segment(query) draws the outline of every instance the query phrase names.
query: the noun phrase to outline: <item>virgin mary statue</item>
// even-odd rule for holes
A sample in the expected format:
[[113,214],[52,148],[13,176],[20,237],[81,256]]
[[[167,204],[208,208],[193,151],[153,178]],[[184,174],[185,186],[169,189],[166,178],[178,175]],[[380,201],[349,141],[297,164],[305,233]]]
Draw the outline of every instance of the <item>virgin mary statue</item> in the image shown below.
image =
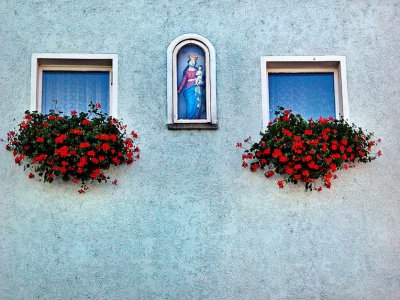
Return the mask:
[[[205,111],[205,99],[203,90],[204,88],[203,73],[202,66],[197,67],[197,62],[198,56],[193,54],[188,56],[188,64],[184,70],[181,81],[178,88],[178,94],[182,95],[185,101],[186,107],[186,116],[182,119],[200,119],[205,118],[203,115]],[[180,112],[179,115],[184,115],[185,112]]]

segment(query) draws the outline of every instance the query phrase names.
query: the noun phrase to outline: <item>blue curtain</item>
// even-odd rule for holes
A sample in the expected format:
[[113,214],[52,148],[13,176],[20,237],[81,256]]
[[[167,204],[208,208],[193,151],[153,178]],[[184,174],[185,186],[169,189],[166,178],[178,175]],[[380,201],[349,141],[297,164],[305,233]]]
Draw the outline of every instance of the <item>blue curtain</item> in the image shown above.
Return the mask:
[[79,112],[88,110],[88,105],[91,101],[95,103],[101,103],[103,112],[109,113],[109,98],[110,92],[109,88],[110,84],[109,72],[105,71],[86,71],[82,72],[74,71],[43,71],[42,84],[42,112],[47,113],[52,109],[57,111],[61,111],[65,114],[69,114],[70,110],[75,110]]
[[291,109],[295,113],[300,113],[305,119],[312,118],[317,119],[321,116],[324,117],[335,116],[334,73],[270,73],[269,77],[270,120],[273,120],[275,116],[274,112],[277,110],[277,106],[282,106],[287,109]]

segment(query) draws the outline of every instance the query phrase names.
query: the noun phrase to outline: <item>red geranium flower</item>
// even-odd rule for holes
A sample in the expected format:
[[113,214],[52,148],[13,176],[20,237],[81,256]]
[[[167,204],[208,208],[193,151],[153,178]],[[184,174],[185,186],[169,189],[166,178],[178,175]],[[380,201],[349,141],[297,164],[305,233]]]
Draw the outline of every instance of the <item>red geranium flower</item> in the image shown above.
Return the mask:
[[63,146],[60,148],[55,150],[54,154],[56,155],[60,155],[61,157],[65,157],[69,155],[69,147],[67,146]]
[[73,134],[78,135],[82,135],[84,132],[82,130],[76,129],[71,129],[71,131],[69,131]]
[[320,117],[318,120],[319,123],[322,124],[326,124],[328,121],[328,119]]
[[56,144],[60,144],[64,143],[64,141],[67,137],[67,135],[65,134],[61,134],[61,135],[55,138],[55,142]]
[[77,161],[77,166],[79,167],[83,167],[87,165],[87,158],[86,156],[82,156],[82,158],[81,156],[78,163]]
[[271,170],[270,170],[265,173],[265,177],[269,178],[273,176],[275,173]]
[[95,136],[97,137],[96,138],[100,140],[107,141],[110,139],[108,134],[99,134]]
[[285,170],[286,174],[290,175],[293,174],[293,169],[290,167],[286,167]]
[[271,153],[271,152],[270,148],[265,148],[263,152],[263,154],[267,155]]
[[301,164],[297,164],[295,165],[294,166],[295,171],[296,170],[300,170],[302,168]]
[[119,165],[120,163],[120,159],[116,158],[118,157],[114,157],[113,156],[112,161],[115,165]]
[[302,176],[306,176],[305,177],[309,175],[309,171],[307,170],[303,170],[302,172]]
[[47,156],[48,155],[43,154],[39,154],[41,155],[38,155],[34,157],[33,156],[32,163],[41,162],[45,160],[46,160]]
[[272,156],[272,157],[276,158],[282,156],[282,153],[280,149],[274,149]]
[[289,159],[289,158],[285,156],[281,156],[280,158],[279,156],[279,162],[284,163],[290,160]]
[[86,142],[81,142],[79,147],[83,149],[83,148],[87,148],[90,147],[90,143]]
[[283,134],[289,137],[293,136],[292,135],[292,132],[288,130],[283,128],[282,131]]
[[311,169],[318,170],[320,168],[318,164],[317,164],[313,161],[312,161],[308,163],[308,167]]
[[101,145],[103,151],[107,151],[110,150],[110,145],[106,143],[103,143],[102,146]]
[[94,169],[90,175],[90,178],[95,179],[100,175],[101,171],[100,169],[95,169],[95,171]]
[[111,134],[110,133],[109,138],[112,142],[116,142],[117,138],[115,134]]
[[312,133],[312,130],[310,130],[306,129],[304,132],[304,134],[309,136],[312,135],[313,131]]

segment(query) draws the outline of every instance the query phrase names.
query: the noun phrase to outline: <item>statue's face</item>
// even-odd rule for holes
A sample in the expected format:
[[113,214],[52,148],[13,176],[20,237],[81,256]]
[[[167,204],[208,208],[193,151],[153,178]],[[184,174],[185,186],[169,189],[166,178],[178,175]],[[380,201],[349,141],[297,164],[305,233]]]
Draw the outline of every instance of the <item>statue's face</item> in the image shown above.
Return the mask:
[[196,61],[192,59],[193,60],[189,60],[189,63],[188,63],[190,67],[194,67],[196,63]]

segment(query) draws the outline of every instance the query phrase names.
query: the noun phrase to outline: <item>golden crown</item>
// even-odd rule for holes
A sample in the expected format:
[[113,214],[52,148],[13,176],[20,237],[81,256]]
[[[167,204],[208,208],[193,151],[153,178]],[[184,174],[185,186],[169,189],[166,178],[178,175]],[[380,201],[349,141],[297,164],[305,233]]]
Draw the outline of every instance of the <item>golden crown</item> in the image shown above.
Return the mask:
[[189,54],[191,55],[188,55],[189,60],[197,60],[198,58],[198,56],[193,54]]

